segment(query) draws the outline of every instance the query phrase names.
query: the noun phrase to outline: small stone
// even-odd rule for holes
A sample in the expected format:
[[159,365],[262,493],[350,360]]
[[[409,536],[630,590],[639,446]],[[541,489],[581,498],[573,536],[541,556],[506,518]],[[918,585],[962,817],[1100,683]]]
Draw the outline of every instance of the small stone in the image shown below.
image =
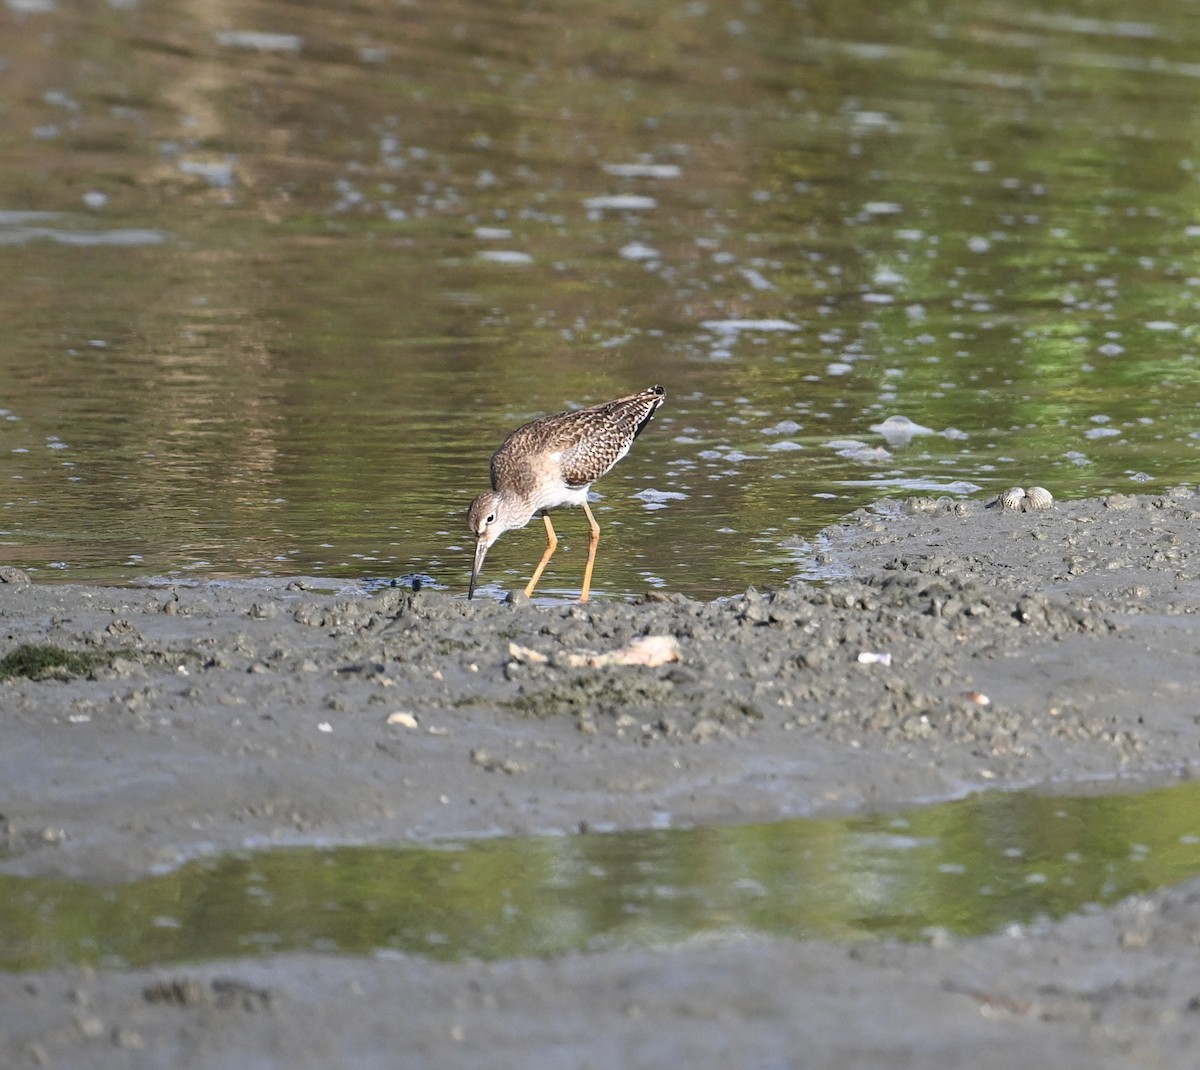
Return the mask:
[[95,1038],[103,1035],[105,1029],[103,1021],[99,1016],[83,1011],[77,1011],[73,1016],[74,1023],[82,1035],[88,1038]]
[[937,507],[937,503],[934,498],[927,496],[915,496],[909,498],[904,501],[902,507],[905,512],[912,514],[926,513],[935,511]]
[[258,987],[233,978],[214,978],[210,984],[216,1004],[220,1008],[236,1007],[246,1011],[251,1012],[270,1007],[272,998],[270,990]]
[[503,772],[510,775],[525,772],[525,766],[509,758],[497,760],[492,757],[489,752],[477,747],[470,752],[470,761],[489,772]]
[[1137,504],[1136,500],[1133,496],[1119,493],[1110,495],[1103,499],[1104,504],[1106,508],[1115,511],[1124,511],[1134,508]]
[[172,980],[153,983],[142,990],[143,999],[150,1003],[167,1003],[182,1006],[191,1006],[205,1003],[207,996],[206,989],[200,981],[192,978],[177,978]]
[[115,1046],[128,1050],[140,1050],[145,1046],[141,1034],[134,1030],[123,1026],[116,1026],[112,1032],[112,1041]]
[[806,651],[798,657],[797,661],[801,667],[812,669],[817,668],[827,660],[828,656],[828,650],[822,647],[815,647]]
[[702,743],[725,734],[725,729],[717,720],[705,718],[697,722],[692,729],[690,735],[693,742]]
[[145,671],[141,664],[131,659],[119,656],[113,658],[109,666],[111,673],[117,678],[141,677],[146,675]]

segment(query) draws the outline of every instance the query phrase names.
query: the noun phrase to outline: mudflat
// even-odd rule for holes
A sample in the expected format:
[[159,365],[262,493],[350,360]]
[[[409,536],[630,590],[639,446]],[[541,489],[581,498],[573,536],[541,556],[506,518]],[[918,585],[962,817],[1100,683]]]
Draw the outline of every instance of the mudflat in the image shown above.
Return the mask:
[[[491,601],[438,590],[364,590],[319,580],[120,588],[31,583],[16,569],[0,570],[1,873],[121,882],[246,844],[412,844],[449,837],[723,823],[887,810],[976,791],[1042,786],[1058,791],[1135,789],[1191,776],[1200,761],[1196,615],[1200,608],[1200,496],[1180,487],[1164,494],[1064,502],[1025,512],[968,501],[886,502],[851,516],[798,553],[818,580],[701,603],[664,593],[584,605]],[[1200,881],[1043,926],[984,937],[857,944],[736,936],[668,946],[490,962],[440,963],[409,955],[274,954],[141,970],[73,967],[0,976],[0,1065],[75,1067],[600,1067],[1106,1067],[1193,1066],[1200,1034]]]

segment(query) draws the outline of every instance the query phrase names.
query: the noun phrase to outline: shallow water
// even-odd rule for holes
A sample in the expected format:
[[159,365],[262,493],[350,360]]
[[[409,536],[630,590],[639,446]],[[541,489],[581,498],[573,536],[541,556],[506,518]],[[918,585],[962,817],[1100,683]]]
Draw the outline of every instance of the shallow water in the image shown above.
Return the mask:
[[[1163,487],[1195,477],[1200,386],[1194,319],[1200,287],[1196,193],[1200,19],[1180,0],[1124,5],[1018,0],[971,4],[569,2],[411,5],[366,1],[349,10],[283,3],[9,3],[0,9],[4,168],[0,176],[0,457],[0,559],[51,578],[129,581],[154,576],[319,573],[386,578],[419,573],[444,586],[465,586],[469,555],[462,511],[486,479],[488,455],[511,427],[535,415],[664,383],[669,403],[618,470],[600,484],[598,594],[621,595],[655,585],[702,597],[785,581],[819,528],[876,497],[931,490],[985,496],[1014,483],[1047,485],[1059,498]],[[494,592],[523,583],[542,548],[539,527],[506,536],[489,557],[485,577]],[[577,513],[558,524],[564,543],[541,588],[549,596],[579,590],[585,525]],[[892,446],[871,427],[898,413],[935,432]]]
[[847,940],[888,937],[923,940],[939,930],[972,936],[1042,922],[1172,884],[1200,873],[1200,784],[1186,784],[1144,793],[1088,797],[1052,797],[1028,792],[980,795],[891,815],[725,827],[468,841],[425,847],[283,848],[194,861],[172,872],[117,886],[0,876],[0,969],[29,970],[79,963],[125,966],[174,963],[271,952],[412,953],[440,959],[517,957],[570,950],[671,944],[704,934],[757,932],[777,936]]

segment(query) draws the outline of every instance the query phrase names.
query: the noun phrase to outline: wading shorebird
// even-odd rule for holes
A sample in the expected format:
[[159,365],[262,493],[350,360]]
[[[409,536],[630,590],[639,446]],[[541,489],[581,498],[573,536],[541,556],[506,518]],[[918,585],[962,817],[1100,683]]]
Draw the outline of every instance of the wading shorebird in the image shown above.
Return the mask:
[[557,537],[547,510],[564,505],[582,505],[589,524],[589,548],[580,601],[587,602],[600,530],[586,500],[591,484],[607,473],[622,459],[665,398],[664,388],[657,386],[598,406],[544,416],[513,431],[490,459],[492,490],[483,492],[471,504],[466,518],[476,541],[468,598],[473,596],[487,551],[506,530],[523,527],[540,511],[546,528],[547,546],[524,592],[531,597],[546,565],[557,546]]

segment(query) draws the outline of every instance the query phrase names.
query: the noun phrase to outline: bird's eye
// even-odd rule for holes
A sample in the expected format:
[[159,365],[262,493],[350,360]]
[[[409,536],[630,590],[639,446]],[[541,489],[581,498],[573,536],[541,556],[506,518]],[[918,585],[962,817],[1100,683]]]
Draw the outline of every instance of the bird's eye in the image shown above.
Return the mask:
[[490,513],[485,520],[485,524],[489,525],[495,522],[495,513]]

